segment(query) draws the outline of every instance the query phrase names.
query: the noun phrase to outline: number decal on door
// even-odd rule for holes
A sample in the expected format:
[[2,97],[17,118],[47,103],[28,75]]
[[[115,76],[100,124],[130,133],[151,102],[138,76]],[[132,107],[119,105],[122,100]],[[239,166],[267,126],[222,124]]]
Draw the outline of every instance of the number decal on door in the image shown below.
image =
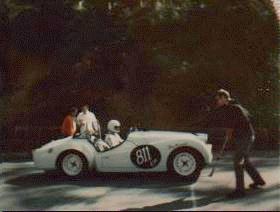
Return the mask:
[[131,153],[131,159],[134,164],[138,167],[147,169],[148,168],[152,168],[156,166],[157,166],[160,161],[161,157],[159,150],[155,147],[151,145],[143,145],[135,148]]

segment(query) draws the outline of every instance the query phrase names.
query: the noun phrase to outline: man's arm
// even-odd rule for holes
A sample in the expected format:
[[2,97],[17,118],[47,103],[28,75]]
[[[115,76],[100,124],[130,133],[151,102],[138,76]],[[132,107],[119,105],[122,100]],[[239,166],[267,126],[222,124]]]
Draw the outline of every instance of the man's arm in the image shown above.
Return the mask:
[[111,147],[113,147],[113,143],[110,135],[106,135],[105,140],[104,139],[105,143],[106,143]]
[[92,115],[92,127],[97,133],[99,129],[99,127],[98,121],[95,115],[93,114],[95,113],[90,114]]
[[227,121],[228,119],[226,126],[227,130],[226,128],[226,140],[228,141],[232,141],[233,139],[233,135],[234,129],[236,129],[237,122],[237,118],[236,116],[238,112],[235,106],[231,105],[232,106],[229,106],[227,113]]
[[66,117],[64,120],[62,128],[63,129],[63,133],[67,136],[72,136],[76,133],[75,132],[73,125],[73,121],[70,117]]
[[231,128],[227,128],[226,131],[226,140],[228,141],[232,141],[233,137],[233,129]]
[[82,121],[81,118],[81,114],[79,113],[76,120],[77,120],[77,124],[80,128],[82,124],[81,121]]
[[230,109],[230,112],[228,117],[228,121],[226,133],[226,139],[229,139],[227,140],[232,141],[233,137],[233,134],[234,130],[238,128],[240,124],[240,120],[244,119],[243,118],[243,114],[240,108],[234,105],[232,105]]

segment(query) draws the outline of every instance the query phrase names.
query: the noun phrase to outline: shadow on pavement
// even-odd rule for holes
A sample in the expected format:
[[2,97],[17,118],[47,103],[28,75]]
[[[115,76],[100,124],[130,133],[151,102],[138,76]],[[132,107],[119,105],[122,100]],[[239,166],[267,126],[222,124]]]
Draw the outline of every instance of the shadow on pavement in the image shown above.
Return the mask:
[[[125,210],[146,210],[155,211],[164,210],[166,211],[190,209],[200,207],[205,207],[213,203],[224,204],[242,204],[248,206],[255,204],[262,199],[262,201],[270,201],[270,199],[279,199],[279,185],[274,185],[255,191],[249,190],[245,201],[224,199],[225,195],[232,190],[227,185],[216,187],[215,185],[208,187],[197,186],[189,182],[179,181],[175,178],[163,173],[140,173],[134,174],[106,173],[100,174],[92,173],[79,179],[71,179],[56,172],[52,173],[46,173],[36,169],[32,165],[19,168],[15,170],[11,169],[2,175],[5,186],[5,194],[1,200],[5,204],[9,206],[7,209],[13,209],[13,205],[8,202],[11,199],[16,199],[17,204],[23,209],[38,209],[43,210],[52,209],[61,206],[65,206],[73,205],[76,209],[78,205],[85,206],[94,210],[94,205],[100,202],[105,201],[120,194],[118,193],[123,191],[125,195],[130,193],[134,194],[134,189],[138,189],[142,192],[136,191],[135,195],[131,197],[137,202],[139,192],[143,195],[151,193],[156,194],[166,194],[174,197],[174,201],[157,204],[139,208],[128,208]],[[274,168],[279,168],[279,162],[278,158],[272,158],[268,160],[256,159],[257,168],[263,169],[267,167]],[[218,164],[218,171],[223,170],[229,170],[233,171],[232,165],[227,163],[226,160]]]
[[212,203],[223,201],[225,199],[222,197],[217,198],[209,197],[204,197],[206,198],[201,198],[197,200],[185,200],[185,198],[184,198],[167,203],[160,204],[152,206],[149,206],[141,208],[136,208],[126,209],[123,211],[172,211],[177,210],[188,209],[205,206]]
[[9,195],[14,198],[16,198],[18,203],[22,208],[46,210],[55,207],[72,204],[81,204],[87,207],[93,206],[93,205],[112,192],[126,191],[133,192],[131,189],[144,188],[142,192],[155,193],[170,193],[179,198],[190,196],[190,189],[188,189],[189,183],[184,182],[180,182],[176,179],[172,179],[165,174],[141,174],[128,174],[110,173],[94,175],[88,175],[80,179],[70,179],[67,177],[54,173],[32,173],[6,180],[6,184],[13,185],[9,189],[9,193],[7,193],[5,198],[10,199]]
[[165,187],[180,186],[180,185],[184,186],[193,184],[193,182],[188,182],[179,180],[168,175],[163,173],[155,173],[151,174],[143,173],[132,174],[114,173],[89,174],[80,178],[74,178],[72,179],[58,173],[35,173],[19,176],[5,181],[6,184],[16,185],[19,189],[27,187],[29,188],[33,187],[33,188],[37,187],[53,185],[76,185],[90,187],[95,187],[99,186],[122,188],[131,188],[129,187],[138,188],[160,188],[164,185]]
[[[236,203],[243,204],[241,203],[248,205],[253,204],[258,201],[260,201],[260,197],[258,196],[265,195],[261,197],[261,198],[264,203],[268,199],[274,198],[276,202],[279,198],[279,193],[274,194],[265,196],[267,193],[279,190],[280,186],[279,184],[277,185],[273,185],[268,188],[253,190],[248,190],[246,197],[242,199],[230,199],[226,197],[226,194],[231,191],[227,188],[220,189],[218,193],[213,188],[213,191],[206,191],[202,192],[198,191],[195,192],[197,199],[189,199],[183,198],[173,201],[166,203],[143,207],[141,208],[128,208],[123,211],[165,211],[184,210],[188,209],[204,207],[210,204],[216,203],[220,203],[225,204],[225,202],[228,204],[238,204]],[[245,198],[247,202],[244,203]]]
[[[104,174],[88,175],[80,179],[73,179],[54,173],[32,173],[7,180],[6,184],[14,185],[9,190],[14,194],[18,195],[17,200],[19,204],[24,208],[31,209],[51,209],[55,207],[72,204],[81,204],[90,207],[94,210],[94,204],[99,202],[103,198],[104,198],[112,192],[118,192],[124,189],[129,189],[146,188],[147,192],[158,193],[166,193],[176,197],[176,200],[170,202],[152,205],[139,208],[128,208],[124,210],[135,211],[141,210],[148,211],[160,211],[183,210],[207,206],[214,203],[229,204],[239,204],[240,199],[226,199],[224,196],[232,190],[226,185],[218,188],[196,188],[196,184],[191,185],[185,182],[181,182],[171,178],[165,174],[154,173],[152,174],[132,174],[108,173]],[[268,193],[279,190],[280,186],[277,184],[257,190],[248,190],[246,198],[246,202],[240,203],[249,205],[261,199],[265,200],[272,198],[278,199],[280,195]],[[95,192],[101,187],[103,192]],[[9,193],[5,196],[9,200]]]

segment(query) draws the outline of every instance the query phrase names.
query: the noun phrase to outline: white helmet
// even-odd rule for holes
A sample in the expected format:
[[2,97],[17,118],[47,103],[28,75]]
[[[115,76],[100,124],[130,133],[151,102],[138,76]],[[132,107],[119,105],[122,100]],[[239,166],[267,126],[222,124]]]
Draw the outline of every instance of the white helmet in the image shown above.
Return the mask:
[[110,120],[108,123],[107,128],[109,132],[118,133],[120,132],[120,127],[121,125],[119,121],[117,120]]

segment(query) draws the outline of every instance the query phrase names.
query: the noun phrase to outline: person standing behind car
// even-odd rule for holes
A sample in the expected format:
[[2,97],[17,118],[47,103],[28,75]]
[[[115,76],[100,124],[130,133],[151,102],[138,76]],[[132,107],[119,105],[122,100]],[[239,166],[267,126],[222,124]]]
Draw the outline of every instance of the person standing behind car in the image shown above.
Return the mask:
[[256,188],[265,185],[265,182],[259,173],[250,161],[249,156],[250,150],[255,138],[255,133],[249,117],[249,114],[247,110],[239,104],[231,104],[231,98],[229,92],[223,89],[217,91],[215,98],[218,109],[223,112],[223,122],[225,123],[224,128],[228,128],[226,132],[226,139],[234,142],[234,168],[236,180],[236,188],[233,192],[228,195],[228,197],[233,198],[241,197],[245,196],[244,173],[244,169],[245,169],[254,182],[249,186],[252,188]]
[[61,129],[62,134],[67,137],[69,136],[73,136],[75,133],[77,128],[76,123],[76,118],[78,111],[78,109],[74,107],[72,109],[71,107],[69,114],[64,118],[63,123]]
[[81,109],[82,111],[78,114],[77,121],[78,125],[80,129],[80,133],[83,134],[85,133],[91,135],[98,134],[99,127],[98,122],[95,115],[91,112],[89,110],[89,106],[87,105],[83,105]]

